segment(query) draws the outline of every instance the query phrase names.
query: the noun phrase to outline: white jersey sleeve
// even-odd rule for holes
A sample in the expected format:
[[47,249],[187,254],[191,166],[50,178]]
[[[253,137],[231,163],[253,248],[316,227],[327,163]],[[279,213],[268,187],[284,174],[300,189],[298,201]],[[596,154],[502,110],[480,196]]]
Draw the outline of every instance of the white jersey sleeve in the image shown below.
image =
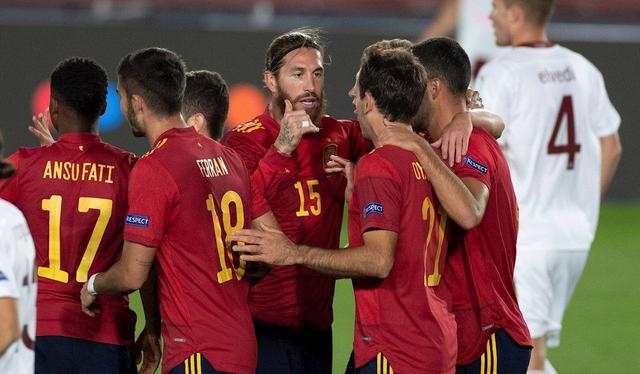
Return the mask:
[[593,66],[594,70],[592,88],[592,103],[591,108],[593,108],[591,119],[592,123],[592,128],[595,134],[599,137],[605,137],[614,133],[618,130],[621,120],[620,116],[612,104],[606,90],[605,83],[601,73]]
[[505,124],[505,131],[499,141],[508,162],[520,210],[520,221],[518,239],[518,250],[542,250],[549,249],[584,250],[589,248],[594,237],[599,210],[601,153],[599,138],[615,132],[620,124],[620,117],[608,98],[601,73],[582,56],[561,46],[543,48],[513,47],[485,66],[479,74],[477,88],[487,109],[501,116]]
[[21,334],[21,338],[11,344],[0,358],[0,373],[34,373],[34,357],[33,344],[35,337],[35,317],[36,287],[34,275],[34,265],[35,249],[25,218],[16,207],[0,198],[0,298],[15,298],[18,306],[18,314]]

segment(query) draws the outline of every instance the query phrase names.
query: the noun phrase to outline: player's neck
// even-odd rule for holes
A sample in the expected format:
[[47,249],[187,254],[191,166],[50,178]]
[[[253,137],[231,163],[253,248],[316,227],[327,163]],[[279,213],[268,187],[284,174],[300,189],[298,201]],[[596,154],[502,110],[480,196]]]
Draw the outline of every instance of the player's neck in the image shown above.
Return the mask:
[[457,98],[449,94],[449,97],[445,99],[443,97],[443,102],[434,111],[433,118],[431,121],[427,131],[432,141],[438,140],[442,135],[443,131],[451,122],[456,115],[457,114],[466,110],[465,98]]
[[57,123],[58,133],[61,135],[67,133],[71,133],[75,132],[84,133],[98,134],[98,121],[96,120],[91,124],[87,124],[86,120],[78,116],[70,115],[60,115],[55,118],[56,125]]
[[156,116],[148,121],[150,122],[146,127],[146,136],[151,146],[153,146],[160,135],[161,135],[165,132],[174,128],[186,128],[187,125],[182,117],[183,116],[179,113],[174,114],[162,117]]
[[511,46],[518,46],[538,43],[545,42],[549,41],[544,28],[527,28],[519,32],[514,35],[512,39]]

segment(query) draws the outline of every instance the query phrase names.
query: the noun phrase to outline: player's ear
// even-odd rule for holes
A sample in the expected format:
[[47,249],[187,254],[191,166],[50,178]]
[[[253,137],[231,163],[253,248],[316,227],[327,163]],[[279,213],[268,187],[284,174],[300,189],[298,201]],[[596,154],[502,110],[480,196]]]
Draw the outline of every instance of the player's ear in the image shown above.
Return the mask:
[[58,115],[59,109],[59,103],[57,99],[52,95],[50,96],[49,109],[50,115],[51,117],[56,116]]
[[268,88],[271,93],[272,94],[276,94],[277,90],[277,79],[276,75],[272,72],[267,70],[268,71],[264,71],[263,77],[265,86]]
[[524,21],[524,11],[522,8],[519,4],[512,4],[507,10],[507,19],[510,25],[511,24],[518,24]]
[[438,79],[432,79],[428,81],[427,86],[427,93],[433,102],[434,101],[439,97],[439,96],[443,87],[442,82]]
[[203,133],[203,131],[206,127],[206,121],[203,114],[201,113],[196,113],[194,114],[188,118],[186,122],[188,126],[194,127],[195,130],[199,133],[205,135],[207,135]]
[[375,107],[375,101],[372,95],[369,91],[365,91],[364,102],[364,114],[366,114],[373,110]]
[[136,114],[144,109],[145,105],[144,99],[140,96],[136,94],[133,94],[130,101],[132,106],[133,112]]

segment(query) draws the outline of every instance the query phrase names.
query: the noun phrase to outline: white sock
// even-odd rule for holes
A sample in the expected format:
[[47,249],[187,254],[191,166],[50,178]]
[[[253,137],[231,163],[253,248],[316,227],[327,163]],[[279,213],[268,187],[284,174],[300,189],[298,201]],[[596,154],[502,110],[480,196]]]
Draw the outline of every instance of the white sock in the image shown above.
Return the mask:
[[528,369],[527,374],[546,374],[546,371],[544,370],[529,370]]
[[548,359],[546,359],[545,362],[545,368],[544,373],[547,374],[557,374],[557,372]]

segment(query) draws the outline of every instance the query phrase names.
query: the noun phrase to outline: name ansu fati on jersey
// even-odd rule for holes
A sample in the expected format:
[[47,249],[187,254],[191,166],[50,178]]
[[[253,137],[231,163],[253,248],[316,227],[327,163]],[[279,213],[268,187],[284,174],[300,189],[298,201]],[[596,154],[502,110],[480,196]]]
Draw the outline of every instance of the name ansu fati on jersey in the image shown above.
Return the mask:
[[228,175],[229,173],[225,163],[222,157],[218,157],[213,159],[202,159],[196,160],[197,165],[203,177],[209,177],[207,178],[217,177],[223,175]]
[[47,161],[43,174],[43,179],[56,179],[68,181],[92,181],[113,184],[112,176],[115,165],[98,164],[89,162],[80,163],[56,161]]

